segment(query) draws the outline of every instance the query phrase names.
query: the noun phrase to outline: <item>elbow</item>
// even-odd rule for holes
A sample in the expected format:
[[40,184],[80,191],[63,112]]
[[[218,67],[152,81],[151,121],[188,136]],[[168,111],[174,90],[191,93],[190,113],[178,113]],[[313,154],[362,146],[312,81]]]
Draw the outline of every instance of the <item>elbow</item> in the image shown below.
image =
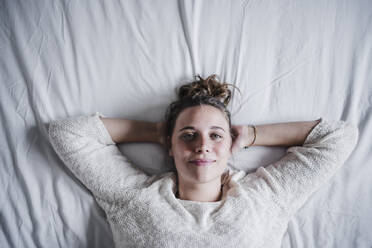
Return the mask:
[[68,131],[61,121],[51,121],[51,122],[47,124],[48,136],[49,140],[53,145],[53,143],[56,145],[60,143],[63,143],[65,138],[66,139],[69,136],[67,132],[69,132]]

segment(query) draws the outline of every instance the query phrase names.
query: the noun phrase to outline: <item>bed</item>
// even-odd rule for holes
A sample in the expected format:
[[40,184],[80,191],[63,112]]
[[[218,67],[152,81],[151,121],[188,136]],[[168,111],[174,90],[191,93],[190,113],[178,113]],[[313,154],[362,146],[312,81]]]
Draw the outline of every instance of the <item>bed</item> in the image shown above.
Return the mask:
[[[151,121],[162,121],[167,104],[176,99],[175,90],[181,83],[190,82],[197,73],[204,77],[216,73],[222,81],[234,84],[242,91],[233,90],[233,99],[229,106],[233,124],[262,124],[280,122],[313,120],[323,118],[349,121],[359,127],[359,140],[357,146],[340,171],[323,187],[311,197],[290,222],[281,247],[372,247],[372,188],[370,179],[372,174],[372,113],[372,2],[367,0],[309,1],[134,1],[78,1],[70,0],[48,1],[23,1],[1,0],[0,5],[0,237],[0,247],[113,247],[112,235],[105,216],[89,192],[64,165],[48,141],[47,128],[51,120],[100,112],[106,116]],[[163,173],[175,169],[167,161],[167,153],[157,144],[143,143],[119,144],[120,150],[131,162],[149,174]],[[229,166],[250,172],[262,165],[267,165],[280,159],[285,153],[286,147],[252,147],[237,154],[229,160]]]

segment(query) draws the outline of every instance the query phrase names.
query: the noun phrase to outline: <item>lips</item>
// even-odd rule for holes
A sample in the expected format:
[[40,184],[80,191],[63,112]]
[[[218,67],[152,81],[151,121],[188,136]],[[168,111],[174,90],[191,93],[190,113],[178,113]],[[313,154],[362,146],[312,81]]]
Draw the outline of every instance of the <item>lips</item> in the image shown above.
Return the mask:
[[194,160],[191,160],[190,163],[192,163],[197,166],[206,166],[211,164],[215,162],[215,160],[207,159],[198,159]]

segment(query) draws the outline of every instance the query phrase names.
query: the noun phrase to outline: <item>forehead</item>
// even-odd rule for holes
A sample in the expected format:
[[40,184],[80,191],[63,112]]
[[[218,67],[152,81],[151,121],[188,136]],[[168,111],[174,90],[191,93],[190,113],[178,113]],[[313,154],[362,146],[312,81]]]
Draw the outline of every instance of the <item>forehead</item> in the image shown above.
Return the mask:
[[208,126],[217,125],[223,127],[228,127],[228,122],[225,117],[223,112],[218,109],[212,106],[207,105],[198,106],[190,107],[182,111],[178,117],[176,123],[176,128],[181,128],[184,126]]

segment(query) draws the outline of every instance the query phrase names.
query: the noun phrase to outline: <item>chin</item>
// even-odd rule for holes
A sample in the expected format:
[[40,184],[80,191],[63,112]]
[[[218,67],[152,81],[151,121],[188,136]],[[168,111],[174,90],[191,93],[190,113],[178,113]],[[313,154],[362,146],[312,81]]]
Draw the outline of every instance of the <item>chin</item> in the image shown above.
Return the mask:
[[222,173],[216,172],[210,172],[212,173],[203,174],[205,173],[202,174],[198,174],[194,175],[195,180],[200,183],[206,183],[217,179],[220,178]]

